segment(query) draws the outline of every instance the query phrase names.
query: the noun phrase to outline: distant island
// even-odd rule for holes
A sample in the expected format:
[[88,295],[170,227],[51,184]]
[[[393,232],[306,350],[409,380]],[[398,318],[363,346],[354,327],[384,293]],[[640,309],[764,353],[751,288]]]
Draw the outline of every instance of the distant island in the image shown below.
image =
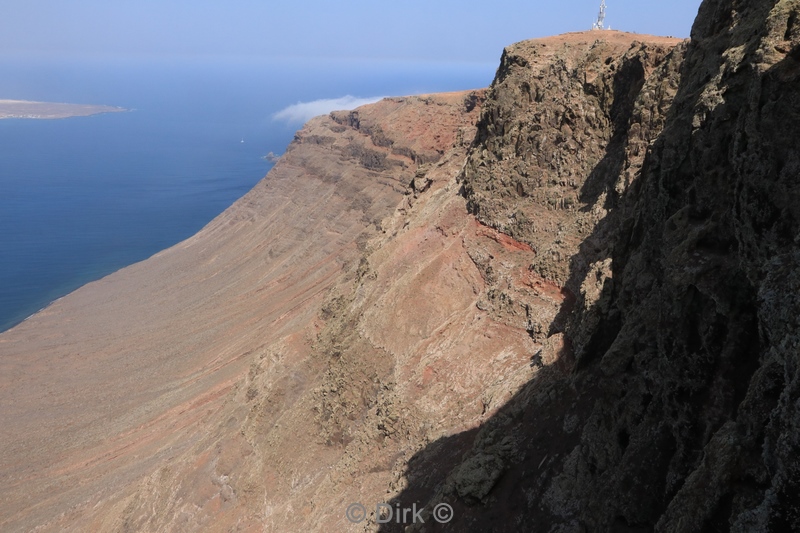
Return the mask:
[[37,119],[57,119],[80,116],[86,116],[104,113],[127,111],[123,108],[111,106],[43,102],[33,101],[0,99],[0,119],[16,118]]

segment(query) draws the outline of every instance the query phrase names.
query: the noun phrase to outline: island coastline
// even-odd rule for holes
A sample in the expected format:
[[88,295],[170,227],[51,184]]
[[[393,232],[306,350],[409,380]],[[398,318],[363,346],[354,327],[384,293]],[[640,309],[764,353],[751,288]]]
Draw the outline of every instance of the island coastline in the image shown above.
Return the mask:
[[99,114],[128,111],[121,107],[102,105],[57,103],[21,100],[0,99],[0,119],[59,119],[82,116],[89,116]]

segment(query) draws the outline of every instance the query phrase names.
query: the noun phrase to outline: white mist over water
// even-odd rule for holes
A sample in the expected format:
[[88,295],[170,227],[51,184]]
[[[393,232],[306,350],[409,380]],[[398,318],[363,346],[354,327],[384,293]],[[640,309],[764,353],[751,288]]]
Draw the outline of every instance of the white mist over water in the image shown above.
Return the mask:
[[349,95],[343,97],[330,99],[321,99],[310,102],[301,102],[289,106],[274,114],[273,120],[283,121],[292,124],[303,124],[315,116],[327,114],[333,111],[340,110],[351,110],[364,105],[374,103],[386,97],[385,96],[362,98],[354,97]]

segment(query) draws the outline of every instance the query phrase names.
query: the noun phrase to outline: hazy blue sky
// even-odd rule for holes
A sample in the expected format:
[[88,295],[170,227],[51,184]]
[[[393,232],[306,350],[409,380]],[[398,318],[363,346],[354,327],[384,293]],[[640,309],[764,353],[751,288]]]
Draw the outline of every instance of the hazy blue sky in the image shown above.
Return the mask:
[[[293,0],[279,3],[263,0],[2,0],[0,20],[0,55],[170,55],[252,55],[270,57],[319,57],[462,61],[495,61],[506,44],[529,38],[588,29],[596,15],[600,0],[527,0],[463,2],[452,0]],[[687,38],[701,0],[609,0],[607,21],[614,29]]]

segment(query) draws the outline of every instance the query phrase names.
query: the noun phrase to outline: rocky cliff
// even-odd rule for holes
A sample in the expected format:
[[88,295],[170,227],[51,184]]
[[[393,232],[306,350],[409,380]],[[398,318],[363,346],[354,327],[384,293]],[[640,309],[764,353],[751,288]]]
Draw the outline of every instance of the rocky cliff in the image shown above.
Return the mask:
[[[300,133],[268,177],[194,237],[151,258],[74,292],[0,337],[0,426],[0,470],[2,474],[0,530],[25,532],[38,526],[55,531],[152,530],[191,527],[204,531],[212,521],[222,530],[254,512],[254,523],[262,523],[264,490],[269,490],[269,505],[275,505],[273,487],[287,488],[298,482],[290,452],[322,439],[310,410],[329,360],[315,347],[324,321],[321,309],[332,286],[354,275],[377,224],[401,202],[422,162],[436,162],[453,145],[464,146],[472,139],[481,92],[385,100],[361,111],[312,120]],[[322,448],[308,448],[308,469],[301,476],[324,472],[336,453],[315,455]],[[272,447],[271,427],[292,418],[305,429],[281,433],[282,448]],[[268,461],[273,453],[284,459]]]
[[[616,32],[591,32],[518,43],[505,49],[495,80],[489,90],[394,99],[313,120],[302,129],[276,167],[254,190],[190,240],[66,297],[0,338],[0,422],[7,430],[0,437],[0,529],[12,531],[404,531],[786,531],[798,529],[797,330],[798,302],[797,154],[793,144],[800,101],[796,93],[799,1],[705,1],[689,42]],[[384,501],[394,510],[419,508],[422,513],[389,518],[375,508]],[[431,513],[444,503],[453,513],[446,524]],[[362,503],[366,514],[348,517],[348,505]]]
[[[563,284],[576,303],[562,306],[563,318],[531,333],[549,335],[534,362],[547,364],[549,339],[556,338],[562,368],[569,361],[569,375],[541,372],[465,445],[459,462],[432,479],[424,472],[439,460],[433,448],[411,460],[408,476],[418,481],[398,500],[403,507],[422,493],[425,503],[448,502],[456,518],[442,529],[500,531],[800,531],[798,440],[798,211],[798,153],[793,142],[800,102],[797,91],[800,3],[787,1],[740,2],[706,1],[701,8],[689,44],[676,47],[653,69],[642,62],[642,47],[634,46],[604,63],[588,54],[577,72],[564,57],[553,67],[538,43],[523,43],[507,49],[479,123],[479,131],[462,175],[470,210],[483,222],[520,239],[539,252],[528,270]],[[564,92],[546,93],[541,85],[561,84]],[[517,300],[504,292],[499,301]]]

